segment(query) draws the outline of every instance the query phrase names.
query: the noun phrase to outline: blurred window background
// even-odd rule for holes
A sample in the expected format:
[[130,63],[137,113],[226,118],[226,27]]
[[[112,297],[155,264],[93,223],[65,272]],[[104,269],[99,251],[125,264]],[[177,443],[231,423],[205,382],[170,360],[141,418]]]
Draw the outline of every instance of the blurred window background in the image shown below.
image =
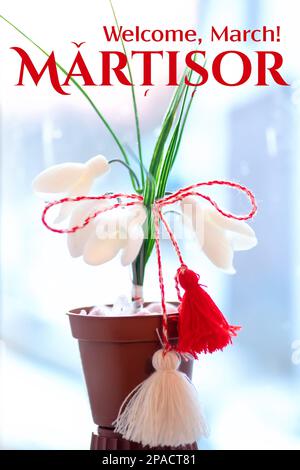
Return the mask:
[[[257,233],[259,245],[249,253],[237,253],[235,260],[237,275],[231,276],[217,272],[191,241],[183,246],[186,258],[194,269],[201,274],[211,293],[232,323],[244,326],[233,346],[211,356],[201,356],[195,367],[194,380],[199,390],[210,430],[210,436],[199,444],[202,449],[300,449],[300,373],[299,218],[300,88],[297,1],[261,0],[189,0],[184,3],[178,0],[116,1],[115,5],[122,25],[158,28],[196,28],[207,39],[211,27],[254,28],[266,25],[270,27],[281,26],[282,41],[278,44],[212,44],[205,38],[202,45],[210,58],[220,50],[236,48],[250,51],[264,49],[281,51],[284,57],[283,71],[291,87],[254,87],[255,79],[239,88],[223,87],[211,80],[197,91],[180,152],[169,183],[170,190],[206,179],[233,179],[252,188],[258,199],[259,213],[252,225]],[[118,260],[97,268],[84,265],[82,260],[69,258],[64,238],[46,231],[39,220],[44,203],[32,193],[31,182],[35,175],[50,165],[68,161],[82,162],[99,153],[111,158],[119,157],[118,150],[96,115],[75,88],[68,97],[56,94],[45,79],[37,89],[26,76],[26,87],[16,87],[20,64],[17,55],[8,48],[19,45],[29,52],[36,65],[41,67],[46,60],[33,46],[1,21],[1,339],[1,447],[7,449],[84,449],[89,447],[90,434],[93,429],[76,341],[72,338],[65,313],[71,308],[115,301],[118,294],[130,295],[130,271],[120,267]],[[100,67],[99,50],[106,48],[101,31],[102,24],[114,24],[107,0],[85,0],[84,7],[78,8],[70,0],[49,2],[1,0],[1,12],[47,50],[55,50],[58,60],[68,67],[76,54],[71,41],[87,41],[81,50],[96,78]],[[109,89],[98,87],[88,90],[128,147],[136,148],[129,88],[113,86]],[[172,91],[162,85],[151,89],[145,98],[143,87],[137,87],[145,156],[149,160],[158,130]],[[130,190],[126,169],[115,167],[94,189],[98,192]],[[168,242],[163,242],[168,299],[176,298],[172,280],[178,262]],[[156,276],[156,261],[154,255],[148,267],[145,286],[146,300],[159,300],[159,284],[151,282]],[[243,200],[233,201],[229,193],[222,197],[232,210],[244,211]],[[168,70],[156,65],[156,78],[163,85]],[[133,65],[133,74],[138,76],[137,68]]]

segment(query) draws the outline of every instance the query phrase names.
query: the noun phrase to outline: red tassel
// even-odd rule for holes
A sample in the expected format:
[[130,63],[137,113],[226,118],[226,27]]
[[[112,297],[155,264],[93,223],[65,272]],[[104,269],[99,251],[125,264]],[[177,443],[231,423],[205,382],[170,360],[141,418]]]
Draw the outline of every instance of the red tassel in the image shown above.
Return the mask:
[[200,276],[187,268],[185,265],[178,269],[176,279],[185,291],[179,310],[179,339],[177,348],[178,352],[191,354],[195,357],[200,353],[211,353],[217,350],[221,350],[228,345],[232,343],[232,337],[237,335],[237,332],[241,327],[229,325],[222,313],[208,294],[199,283]]

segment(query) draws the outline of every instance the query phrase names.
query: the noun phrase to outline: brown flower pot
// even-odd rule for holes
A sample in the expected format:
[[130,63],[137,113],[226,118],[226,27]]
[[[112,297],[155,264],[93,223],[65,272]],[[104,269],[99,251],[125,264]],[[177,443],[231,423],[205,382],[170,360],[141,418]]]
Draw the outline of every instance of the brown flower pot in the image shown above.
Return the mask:
[[[98,435],[93,434],[91,446],[92,450],[135,449],[143,448],[141,444],[133,443],[125,440],[113,432],[113,422],[116,418],[120,407],[125,398],[137,385],[143,381],[153,372],[152,363],[152,354],[161,347],[156,330],[157,328],[161,333],[162,318],[160,314],[147,315],[115,316],[99,316],[79,315],[80,309],[75,309],[68,313],[73,337],[78,339],[81,358],[93,419],[98,426]],[[177,341],[177,328],[178,314],[172,314],[168,316],[169,334],[171,341]],[[185,373],[191,378],[192,372],[192,361],[182,361],[180,370]],[[187,448],[196,449],[196,443]],[[83,308],[89,312],[91,308]]]

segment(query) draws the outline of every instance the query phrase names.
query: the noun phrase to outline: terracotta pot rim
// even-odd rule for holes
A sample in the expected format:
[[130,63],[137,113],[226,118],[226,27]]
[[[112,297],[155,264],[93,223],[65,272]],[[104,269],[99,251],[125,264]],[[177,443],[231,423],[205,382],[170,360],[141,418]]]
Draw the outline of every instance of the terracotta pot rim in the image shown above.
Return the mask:
[[[65,313],[70,317],[76,317],[80,315],[81,316],[84,318],[95,319],[107,320],[108,321],[112,319],[116,319],[116,318],[120,319],[124,318],[125,319],[136,319],[143,318],[147,317],[147,318],[151,317],[151,318],[155,317],[159,318],[163,315],[161,313],[157,314],[156,313],[152,313],[145,315],[140,315],[136,314],[130,315],[119,315],[121,316],[115,315],[110,315],[112,316],[106,315],[81,315],[78,313],[70,312]],[[168,317],[177,316],[179,312],[171,312],[173,313],[168,313]]]
[[[150,318],[148,317],[154,318],[154,317],[158,318],[162,317],[162,312],[160,313],[155,312],[142,315],[137,314],[123,315],[89,315],[89,312],[95,306],[87,306],[89,307],[75,308],[70,310],[65,314],[71,317],[76,317],[80,316],[81,318],[98,319],[109,321],[109,320],[118,318],[119,319],[131,319]],[[168,313],[168,317],[177,316],[179,312],[174,312]],[[86,315],[80,315],[80,310],[87,310],[88,312]],[[175,308],[177,303],[172,303]],[[107,306],[110,307],[109,303]]]
[[[81,341],[87,340],[90,341],[96,341],[108,343],[135,342],[151,342],[158,343],[159,339],[157,333],[157,328],[162,329],[162,313],[157,313],[146,315],[125,315],[115,316],[80,315],[80,311],[84,308],[79,308],[66,312],[71,325],[72,335]],[[174,336],[173,333],[177,327],[178,312],[168,314],[169,335],[171,339]],[[88,311],[92,307],[83,307]]]

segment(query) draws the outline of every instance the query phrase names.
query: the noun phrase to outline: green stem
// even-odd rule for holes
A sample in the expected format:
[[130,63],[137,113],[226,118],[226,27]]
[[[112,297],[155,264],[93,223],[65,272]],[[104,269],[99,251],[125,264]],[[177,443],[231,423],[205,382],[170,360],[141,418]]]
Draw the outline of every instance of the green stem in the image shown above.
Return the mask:
[[[130,166],[130,162],[124,148],[116,134],[109,124],[104,116],[87,93],[73,77],[71,77],[70,80],[84,96],[92,107],[107,129],[116,143],[126,163]],[[30,42],[39,50],[45,55],[49,57],[48,53],[21,30],[2,15],[0,15],[2,19]],[[57,67],[66,75],[68,75],[68,73],[60,64],[56,62]],[[136,189],[134,180],[130,173],[131,180],[134,190],[138,190]]]
[[[199,76],[193,91],[190,97],[188,104],[187,104],[185,113],[183,117],[182,124],[180,130],[176,147],[174,154],[176,158],[180,145],[183,134],[187,120],[192,103],[194,99],[195,94],[197,91],[197,86],[200,82],[201,80],[201,76]],[[206,67],[207,60],[206,59],[202,67]]]
[[122,165],[127,169],[134,179],[136,183],[137,187],[137,191],[139,194],[142,193],[142,189],[140,187],[140,183],[136,174],[128,164],[122,160],[118,159],[113,159],[109,161],[109,164],[116,163],[118,163]]
[[134,262],[132,264],[132,284],[138,286],[143,286],[144,280],[144,273],[145,271],[143,263],[145,247],[145,243],[144,241],[138,256]]
[[[132,265],[133,280],[132,281],[134,285],[142,286],[144,284],[144,280],[146,264],[146,256],[147,244],[148,240],[145,238],[139,253]],[[145,237],[149,237],[149,232],[151,228],[154,233],[153,220],[152,211],[151,207],[146,207],[147,214],[147,218],[143,228],[144,229]]]
[[[180,112],[179,117],[176,124],[164,159],[161,172],[159,178],[155,199],[158,199],[164,196],[169,175],[174,164],[178,153],[183,133],[194,96],[194,91],[198,88],[195,86],[187,105],[186,104],[189,91],[189,86],[185,86],[184,95]],[[144,257],[144,262],[146,266],[154,247],[153,230],[153,221],[148,220],[149,228],[148,240]],[[193,73],[192,69],[188,75],[189,80],[191,80]],[[200,76],[196,83],[200,82],[201,78]],[[205,61],[204,66],[207,65]]]
[[[131,86],[132,99],[134,112],[136,132],[137,138],[138,148],[138,152],[140,164],[141,179],[142,183],[142,187],[144,188],[145,179],[144,174],[144,169],[142,151],[142,147],[140,127],[138,110],[136,100],[135,90],[134,86],[132,73],[130,63],[122,36],[121,34],[121,40],[122,48],[127,60],[127,65]],[[116,25],[119,32],[120,29],[115,10],[113,5],[112,0],[109,0],[112,11]]]

